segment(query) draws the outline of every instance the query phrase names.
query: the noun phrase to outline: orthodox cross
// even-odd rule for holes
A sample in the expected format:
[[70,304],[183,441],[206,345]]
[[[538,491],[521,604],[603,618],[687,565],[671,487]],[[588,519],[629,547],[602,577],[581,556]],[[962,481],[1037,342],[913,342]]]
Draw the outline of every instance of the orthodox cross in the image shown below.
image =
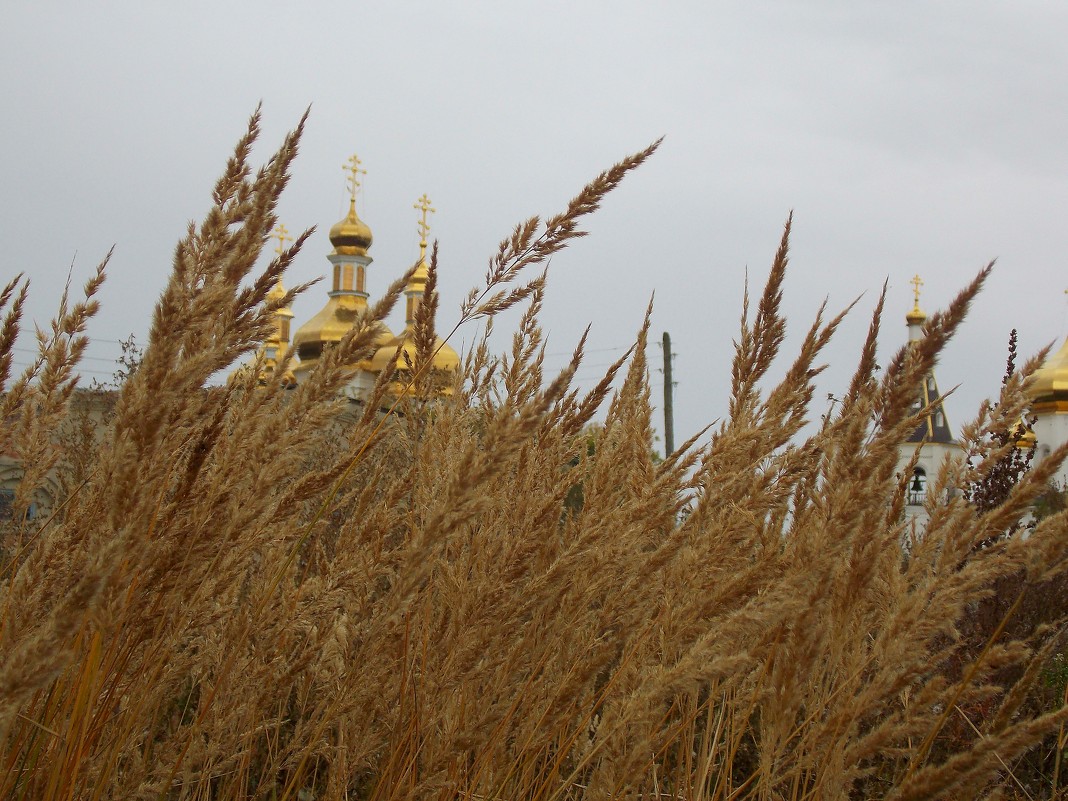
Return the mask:
[[421,212],[421,218],[417,224],[420,236],[420,259],[424,260],[427,244],[426,238],[430,228],[426,218],[428,213],[436,213],[436,209],[431,206],[431,201],[425,192],[412,207]]
[[437,212],[431,205],[431,201],[428,196],[424,193],[412,207],[421,212],[421,218],[418,224],[419,231],[421,239],[425,240],[426,236],[430,229],[427,219],[427,214]]
[[914,292],[914,299],[915,307],[919,308],[920,287],[925,284],[918,274],[911,279],[910,283],[912,284]]
[[349,174],[347,182],[350,193],[350,199],[354,205],[357,191],[361,184],[358,177],[361,174],[366,174],[366,170],[360,168],[361,161],[356,154],[353,154],[342,168]]
[[272,233],[272,237],[278,239],[278,245],[275,249],[275,252],[280,255],[283,253],[285,247],[285,243],[294,241],[284,224],[279,223]]

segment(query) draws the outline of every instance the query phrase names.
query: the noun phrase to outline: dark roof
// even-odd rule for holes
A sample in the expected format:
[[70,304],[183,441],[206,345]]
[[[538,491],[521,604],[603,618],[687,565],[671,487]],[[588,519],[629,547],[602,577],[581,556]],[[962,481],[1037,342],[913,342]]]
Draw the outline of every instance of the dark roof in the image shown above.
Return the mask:
[[930,407],[928,413],[920,424],[907,441],[912,443],[931,442],[945,444],[955,444],[956,442],[951,431],[940,394],[933,374],[929,374],[926,379],[917,402],[916,410],[925,407]]

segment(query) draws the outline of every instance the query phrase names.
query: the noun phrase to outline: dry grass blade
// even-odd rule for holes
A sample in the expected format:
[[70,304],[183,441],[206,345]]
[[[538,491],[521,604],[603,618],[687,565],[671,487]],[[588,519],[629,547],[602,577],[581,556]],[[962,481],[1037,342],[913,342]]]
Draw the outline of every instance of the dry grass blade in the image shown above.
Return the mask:
[[6,387],[9,378],[14,346],[17,336],[22,315],[22,311],[28,292],[28,281],[22,281],[23,275],[19,274],[8,283],[0,293],[0,311],[4,311],[4,318],[0,333],[0,387]]

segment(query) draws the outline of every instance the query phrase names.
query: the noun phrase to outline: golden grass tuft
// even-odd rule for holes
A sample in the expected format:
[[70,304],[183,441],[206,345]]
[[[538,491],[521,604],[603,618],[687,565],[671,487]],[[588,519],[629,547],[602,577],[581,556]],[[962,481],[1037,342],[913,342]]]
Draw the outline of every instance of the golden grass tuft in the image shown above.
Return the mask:
[[[946,463],[930,491],[928,531],[907,550],[897,449],[918,423],[912,400],[942,347],[958,328],[989,267],[942,313],[932,316],[922,345],[901,350],[880,374],[874,359],[886,287],[843,400],[818,428],[809,429],[814,378],[842,315],[819,313],[780,384],[763,384],[785,338],[780,308],[792,220],[787,223],[754,317],[742,312],[727,416],[701,446],[696,437],[659,463],[653,457],[646,315],[632,350],[586,395],[572,385],[586,338],[562,374],[545,377],[540,316],[546,277],[521,278],[580,235],[581,222],[659,142],[596,177],[559,215],[517,225],[461,308],[460,323],[526,304],[509,353],[495,356],[484,339],[467,355],[452,394],[440,396],[428,376],[435,339],[437,246],[415,331],[414,390],[381,416],[393,374],[382,375],[361,419],[342,425],[337,395],[404,287],[403,275],[295,391],[247,370],[222,387],[207,384],[212,375],[255,353],[272,326],[266,295],[299,250],[304,237],[256,274],[305,121],[258,172],[248,162],[259,128],[258,110],[216,185],[209,214],[178,245],[140,368],[123,383],[102,437],[62,436],[103,264],[73,307],[66,298],[33,366],[12,381],[9,372],[27,286],[18,278],[0,291],[3,445],[26,465],[19,504],[52,472],[70,473],[48,520],[8,522],[0,533],[0,797],[26,799],[609,799],[779,799],[1057,797],[1067,707],[1029,703],[1051,657],[1063,648],[1064,618],[1019,632],[1000,624],[977,652],[966,650],[958,626],[1001,578],[1022,576],[1022,588],[1063,575],[1068,565],[1065,513],[1048,516],[1027,536],[997,537],[1026,515],[1065,452],[1038,464],[995,508],[980,512],[952,489],[982,479],[996,461],[988,433],[1025,408],[1022,379],[1005,383],[996,415],[986,408],[965,436],[974,460]],[[1018,759],[1038,747],[1044,768],[1021,779]]]

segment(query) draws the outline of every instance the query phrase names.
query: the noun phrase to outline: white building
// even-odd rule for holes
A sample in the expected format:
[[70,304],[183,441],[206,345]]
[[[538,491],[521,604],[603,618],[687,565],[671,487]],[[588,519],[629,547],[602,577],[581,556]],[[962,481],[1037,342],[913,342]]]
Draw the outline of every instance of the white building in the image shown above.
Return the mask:
[[[925,507],[929,483],[934,479],[944,460],[949,456],[959,456],[963,454],[962,447],[952,433],[933,370],[926,378],[920,394],[914,404],[915,411],[925,408],[929,409],[921,423],[905,443],[899,446],[898,469],[899,474],[909,473],[906,489],[906,518],[922,524],[927,518]],[[918,342],[924,337],[923,326],[928,316],[919,308],[919,287],[923,284],[918,275],[912,279],[914,290],[914,306],[906,315],[909,343]]]

